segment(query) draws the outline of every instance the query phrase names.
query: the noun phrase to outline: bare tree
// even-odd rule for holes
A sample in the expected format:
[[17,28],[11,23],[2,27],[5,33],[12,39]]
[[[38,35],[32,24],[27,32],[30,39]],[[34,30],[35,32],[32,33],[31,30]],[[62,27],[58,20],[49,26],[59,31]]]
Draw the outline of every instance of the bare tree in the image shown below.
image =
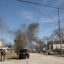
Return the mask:
[[[51,36],[47,36],[43,38],[43,40],[46,44],[47,43],[51,41],[53,41],[57,40],[55,41],[60,40],[60,38],[59,29],[55,29],[52,33]],[[61,29],[62,36],[62,40],[64,40],[64,29]]]
[[18,31],[17,32],[15,40],[16,51],[20,51],[19,50],[26,47],[26,38],[24,32],[23,34],[20,30]]
[[[33,41],[33,39],[35,39],[37,33],[37,30],[39,25],[38,23],[33,23],[28,25],[28,27],[25,29],[25,24],[22,26],[22,29],[16,31],[16,37],[15,37],[15,46],[16,46],[16,51],[17,51],[23,48],[31,48],[32,47],[32,41]],[[24,29],[23,29],[24,28]],[[25,30],[24,29],[25,29]]]
[[32,48],[32,41],[34,41],[36,39],[38,31],[39,24],[37,23],[33,23],[29,25],[27,31],[28,44],[28,47],[31,48]]
[[33,23],[29,25],[27,31],[27,33],[29,40],[33,40],[37,34],[38,30],[38,28],[39,24],[37,23]]
[[[51,35],[50,39],[51,37],[51,40],[60,40],[60,38],[59,29],[55,29]],[[62,40],[64,39],[64,29],[62,28],[61,28]]]

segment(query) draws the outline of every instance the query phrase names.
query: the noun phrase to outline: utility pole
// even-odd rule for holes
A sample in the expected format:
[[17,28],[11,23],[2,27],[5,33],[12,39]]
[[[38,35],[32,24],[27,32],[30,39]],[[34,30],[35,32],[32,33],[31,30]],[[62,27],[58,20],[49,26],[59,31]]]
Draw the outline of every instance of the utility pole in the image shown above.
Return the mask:
[[58,8],[58,16],[59,26],[59,30],[60,40],[60,44],[61,56],[63,54],[62,49],[62,36],[61,29],[60,18],[60,8]]
[[[60,9],[62,9],[62,8],[54,7],[42,4],[34,2],[21,0],[17,0],[28,4],[29,4],[41,6],[52,8],[58,9],[58,17],[59,29],[60,40],[60,44],[61,54],[63,54],[62,49],[62,35],[61,30],[60,17]],[[39,50],[39,45],[38,48]],[[64,9],[64,8],[63,8],[63,9]]]
[[40,43],[39,39],[37,39],[38,45],[38,47],[37,52],[40,53]]

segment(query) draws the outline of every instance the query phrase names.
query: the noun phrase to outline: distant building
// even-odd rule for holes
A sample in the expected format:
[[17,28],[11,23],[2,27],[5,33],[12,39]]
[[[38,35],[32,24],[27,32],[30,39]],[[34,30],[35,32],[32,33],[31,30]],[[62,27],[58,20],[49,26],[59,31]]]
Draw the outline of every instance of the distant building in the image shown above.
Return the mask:
[[0,47],[1,49],[4,45],[3,46],[3,42],[4,41],[0,40]]
[[3,49],[4,49],[8,52],[6,53],[14,53],[14,50],[16,50],[12,47],[5,46],[2,40],[0,40],[0,50]]
[[[49,49],[60,49],[60,41],[50,41],[52,42],[48,42],[47,47]],[[64,39],[62,42],[62,49],[64,49]]]

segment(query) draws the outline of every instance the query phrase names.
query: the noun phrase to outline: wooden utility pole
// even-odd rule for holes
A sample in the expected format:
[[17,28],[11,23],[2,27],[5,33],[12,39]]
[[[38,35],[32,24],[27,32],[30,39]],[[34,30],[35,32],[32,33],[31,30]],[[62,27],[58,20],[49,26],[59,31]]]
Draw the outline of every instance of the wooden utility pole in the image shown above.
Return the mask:
[[[58,9],[58,19],[59,23],[58,21],[59,25],[59,30],[60,40],[60,44],[61,54],[63,54],[62,51],[62,35],[61,30],[60,17],[60,9],[61,9],[63,8],[54,7],[46,5],[40,3],[28,1],[21,0],[17,0],[28,4],[29,4],[41,6],[52,8]],[[39,45],[38,48],[39,50]]]
[[59,25],[59,29],[60,41],[60,46],[61,54],[63,54],[62,49],[62,34],[61,29],[60,18],[60,8],[58,8],[58,17]]
[[38,38],[38,53],[40,53],[40,42]]

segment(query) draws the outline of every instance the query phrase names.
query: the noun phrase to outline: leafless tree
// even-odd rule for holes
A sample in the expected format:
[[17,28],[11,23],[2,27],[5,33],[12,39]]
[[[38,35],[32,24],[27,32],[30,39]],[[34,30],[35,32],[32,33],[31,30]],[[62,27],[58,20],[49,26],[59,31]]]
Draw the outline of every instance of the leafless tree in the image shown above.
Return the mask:
[[19,50],[26,47],[26,37],[24,33],[19,30],[19,32],[18,30],[16,36],[15,41],[16,51],[20,51]]
[[[47,36],[43,38],[43,40],[46,44],[47,43],[51,41],[53,41],[57,40],[55,41],[60,40],[60,38],[59,29],[55,29],[52,33],[51,36]],[[62,28],[61,28],[62,40],[64,40],[64,29]]]
[[[37,30],[39,25],[38,23],[32,23],[32,24],[29,24],[27,28],[25,27],[25,24],[23,25],[22,29],[16,31],[16,37],[15,37],[15,46],[16,46],[16,51],[17,51],[23,48],[31,48],[32,47],[32,42],[35,38],[37,33]],[[24,29],[23,28],[24,28]],[[26,29],[25,28],[26,28]],[[24,30],[25,29],[25,30]]]
[[27,31],[27,33],[29,40],[33,40],[37,34],[38,30],[38,28],[39,24],[37,23],[33,23],[29,25]]
[[[51,37],[51,40],[60,40],[60,38],[59,29],[55,29],[51,35],[50,39]],[[64,39],[64,29],[62,28],[61,28],[62,40]]]

